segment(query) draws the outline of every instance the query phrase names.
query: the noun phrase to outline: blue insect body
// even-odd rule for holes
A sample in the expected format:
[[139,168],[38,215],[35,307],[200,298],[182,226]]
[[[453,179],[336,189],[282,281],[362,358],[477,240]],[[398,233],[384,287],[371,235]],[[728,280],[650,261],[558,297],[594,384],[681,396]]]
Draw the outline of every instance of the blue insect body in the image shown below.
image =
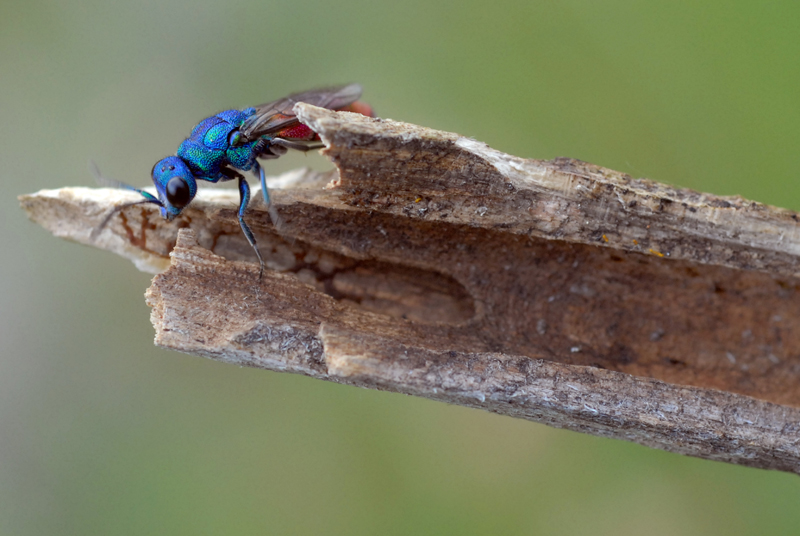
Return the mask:
[[[240,130],[246,119],[256,114],[254,107],[243,110],[227,110],[201,121],[192,131],[190,135],[179,147],[177,155],[165,158],[155,164],[151,174],[162,205],[161,210],[162,216],[170,220],[178,215],[193,199],[197,191],[196,179],[214,183],[234,179],[245,180],[234,169],[245,171],[254,170],[261,177],[263,171],[257,161],[258,157],[265,157],[271,155],[263,155],[269,139],[259,138],[254,141],[243,142]],[[264,200],[269,205],[268,191],[264,185]]]
[[286,153],[287,149],[306,151],[323,147],[315,133],[300,123],[293,111],[294,105],[300,101],[335,110],[348,109],[372,116],[371,108],[366,104],[356,102],[361,93],[361,88],[357,83],[343,86],[298,93],[263,105],[242,110],[227,110],[202,120],[181,144],[175,156],[165,158],[156,163],[152,170],[152,178],[157,191],[157,197],[139,189],[120,183],[115,185],[139,192],[145,199],[132,204],[153,203],[160,206],[162,216],[169,220],[177,216],[193,199],[197,192],[197,180],[216,182],[238,179],[240,198],[238,218],[241,229],[258,257],[262,273],[264,264],[252,232],[243,219],[250,196],[250,187],[240,171],[250,171],[259,177],[264,200],[269,208],[273,224],[278,224],[277,214],[271,207],[264,171],[257,159],[274,159]]
[[182,143],[177,152],[177,156],[186,161],[193,173],[199,177],[221,177],[221,167],[227,164],[237,169],[247,171],[257,164],[256,155],[263,150],[263,146],[268,139],[259,139],[244,144],[239,130],[247,119],[255,115],[255,108],[249,108],[242,111],[228,110],[204,120],[194,128],[189,138]]

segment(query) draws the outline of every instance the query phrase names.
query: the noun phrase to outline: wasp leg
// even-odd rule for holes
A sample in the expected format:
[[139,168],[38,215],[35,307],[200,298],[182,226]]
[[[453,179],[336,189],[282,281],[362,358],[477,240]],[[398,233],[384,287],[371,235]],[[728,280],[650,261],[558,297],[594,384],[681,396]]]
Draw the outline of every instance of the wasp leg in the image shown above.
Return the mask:
[[254,250],[259,261],[260,264],[259,279],[260,281],[262,277],[264,268],[264,262],[257,245],[254,235],[244,220],[244,214],[250,198],[250,189],[248,183],[240,174],[239,181],[240,204],[238,212],[238,220],[241,228],[247,240]]
[[257,158],[266,159],[274,159],[279,157],[286,153],[286,149],[281,147],[275,147],[274,150],[269,139],[265,138],[260,138],[252,148],[253,154],[255,154]]
[[275,138],[271,140],[271,146],[274,146],[306,152],[313,150],[320,149],[325,147],[324,143],[318,142],[313,143],[290,140],[282,138]]
[[271,203],[269,195],[269,191],[267,187],[264,169],[256,161],[253,167],[253,172],[257,174],[259,178],[261,186],[263,199],[267,207],[273,223],[276,228],[280,228],[282,224],[280,217],[278,215],[277,210]]
[[266,183],[266,179],[264,170],[257,161],[255,162],[252,169],[254,173],[258,176],[260,183],[262,192],[262,196],[265,203],[268,207],[272,205],[270,200],[269,193]]
[[269,144],[268,151],[276,156],[273,157],[277,158],[277,157],[285,155],[287,152],[287,148],[286,148],[282,146],[271,143]]

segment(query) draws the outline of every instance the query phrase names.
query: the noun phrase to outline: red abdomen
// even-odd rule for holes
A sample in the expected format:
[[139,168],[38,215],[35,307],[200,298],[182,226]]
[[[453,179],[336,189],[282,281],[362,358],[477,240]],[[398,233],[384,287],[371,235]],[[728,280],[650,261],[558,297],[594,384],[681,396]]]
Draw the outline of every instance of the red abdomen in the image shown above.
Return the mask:
[[[318,135],[305,124],[299,124],[283,130],[277,133],[275,137],[279,137],[285,139],[307,141],[314,141],[319,140]],[[374,111],[370,105],[361,101],[357,101],[343,108],[337,109],[337,111],[346,111],[356,113],[370,117],[374,117]]]

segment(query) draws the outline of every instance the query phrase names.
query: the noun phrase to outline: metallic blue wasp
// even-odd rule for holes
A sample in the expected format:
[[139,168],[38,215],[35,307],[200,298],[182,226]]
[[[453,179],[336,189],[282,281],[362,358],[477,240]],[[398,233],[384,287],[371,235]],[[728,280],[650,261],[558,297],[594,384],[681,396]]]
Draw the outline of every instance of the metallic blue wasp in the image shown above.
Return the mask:
[[239,187],[240,199],[238,219],[242,231],[258,257],[263,272],[264,263],[251,230],[243,219],[250,197],[250,187],[240,171],[251,171],[259,178],[264,201],[269,208],[273,224],[278,224],[277,213],[271,206],[264,170],[256,159],[274,159],[286,153],[288,149],[307,151],[323,147],[319,138],[311,129],[299,122],[293,111],[295,103],[303,102],[334,110],[346,110],[372,116],[372,110],[367,104],[357,101],[363,91],[358,83],[297,93],[256,107],[240,110],[226,110],[201,121],[181,144],[175,156],[165,158],[156,163],[151,173],[157,196],[123,183],[99,178],[103,183],[139,192],[145,199],[117,207],[98,228],[101,229],[118,210],[132,205],[150,203],[158,205],[164,218],[171,220],[193,201],[197,191],[197,179],[214,183],[236,179]]

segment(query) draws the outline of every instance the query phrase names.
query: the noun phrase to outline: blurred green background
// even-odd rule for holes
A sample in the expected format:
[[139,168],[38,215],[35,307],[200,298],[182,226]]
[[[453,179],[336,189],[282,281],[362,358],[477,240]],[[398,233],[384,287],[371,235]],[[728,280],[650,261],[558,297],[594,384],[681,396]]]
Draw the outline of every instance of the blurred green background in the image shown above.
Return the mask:
[[[69,185],[92,185],[86,162],[93,157],[107,175],[144,187],[154,161],[173,152],[197,121],[221,109],[248,106],[319,85],[359,81],[379,115],[468,135],[508,153],[535,158],[569,156],[668,183],[800,209],[800,103],[800,6],[797,2],[473,1],[450,2],[286,1],[33,1],[0,3],[0,171],[6,193],[0,200],[3,231],[0,235],[0,535],[161,534],[688,534],[794,534],[800,526],[800,479],[796,476],[697,460],[428,401],[229,365],[156,349],[143,294],[150,278],[119,257],[56,239],[25,219],[15,195]],[[267,165],[273,174],[303,165],[328,166],[322,157],[292,155]]]

